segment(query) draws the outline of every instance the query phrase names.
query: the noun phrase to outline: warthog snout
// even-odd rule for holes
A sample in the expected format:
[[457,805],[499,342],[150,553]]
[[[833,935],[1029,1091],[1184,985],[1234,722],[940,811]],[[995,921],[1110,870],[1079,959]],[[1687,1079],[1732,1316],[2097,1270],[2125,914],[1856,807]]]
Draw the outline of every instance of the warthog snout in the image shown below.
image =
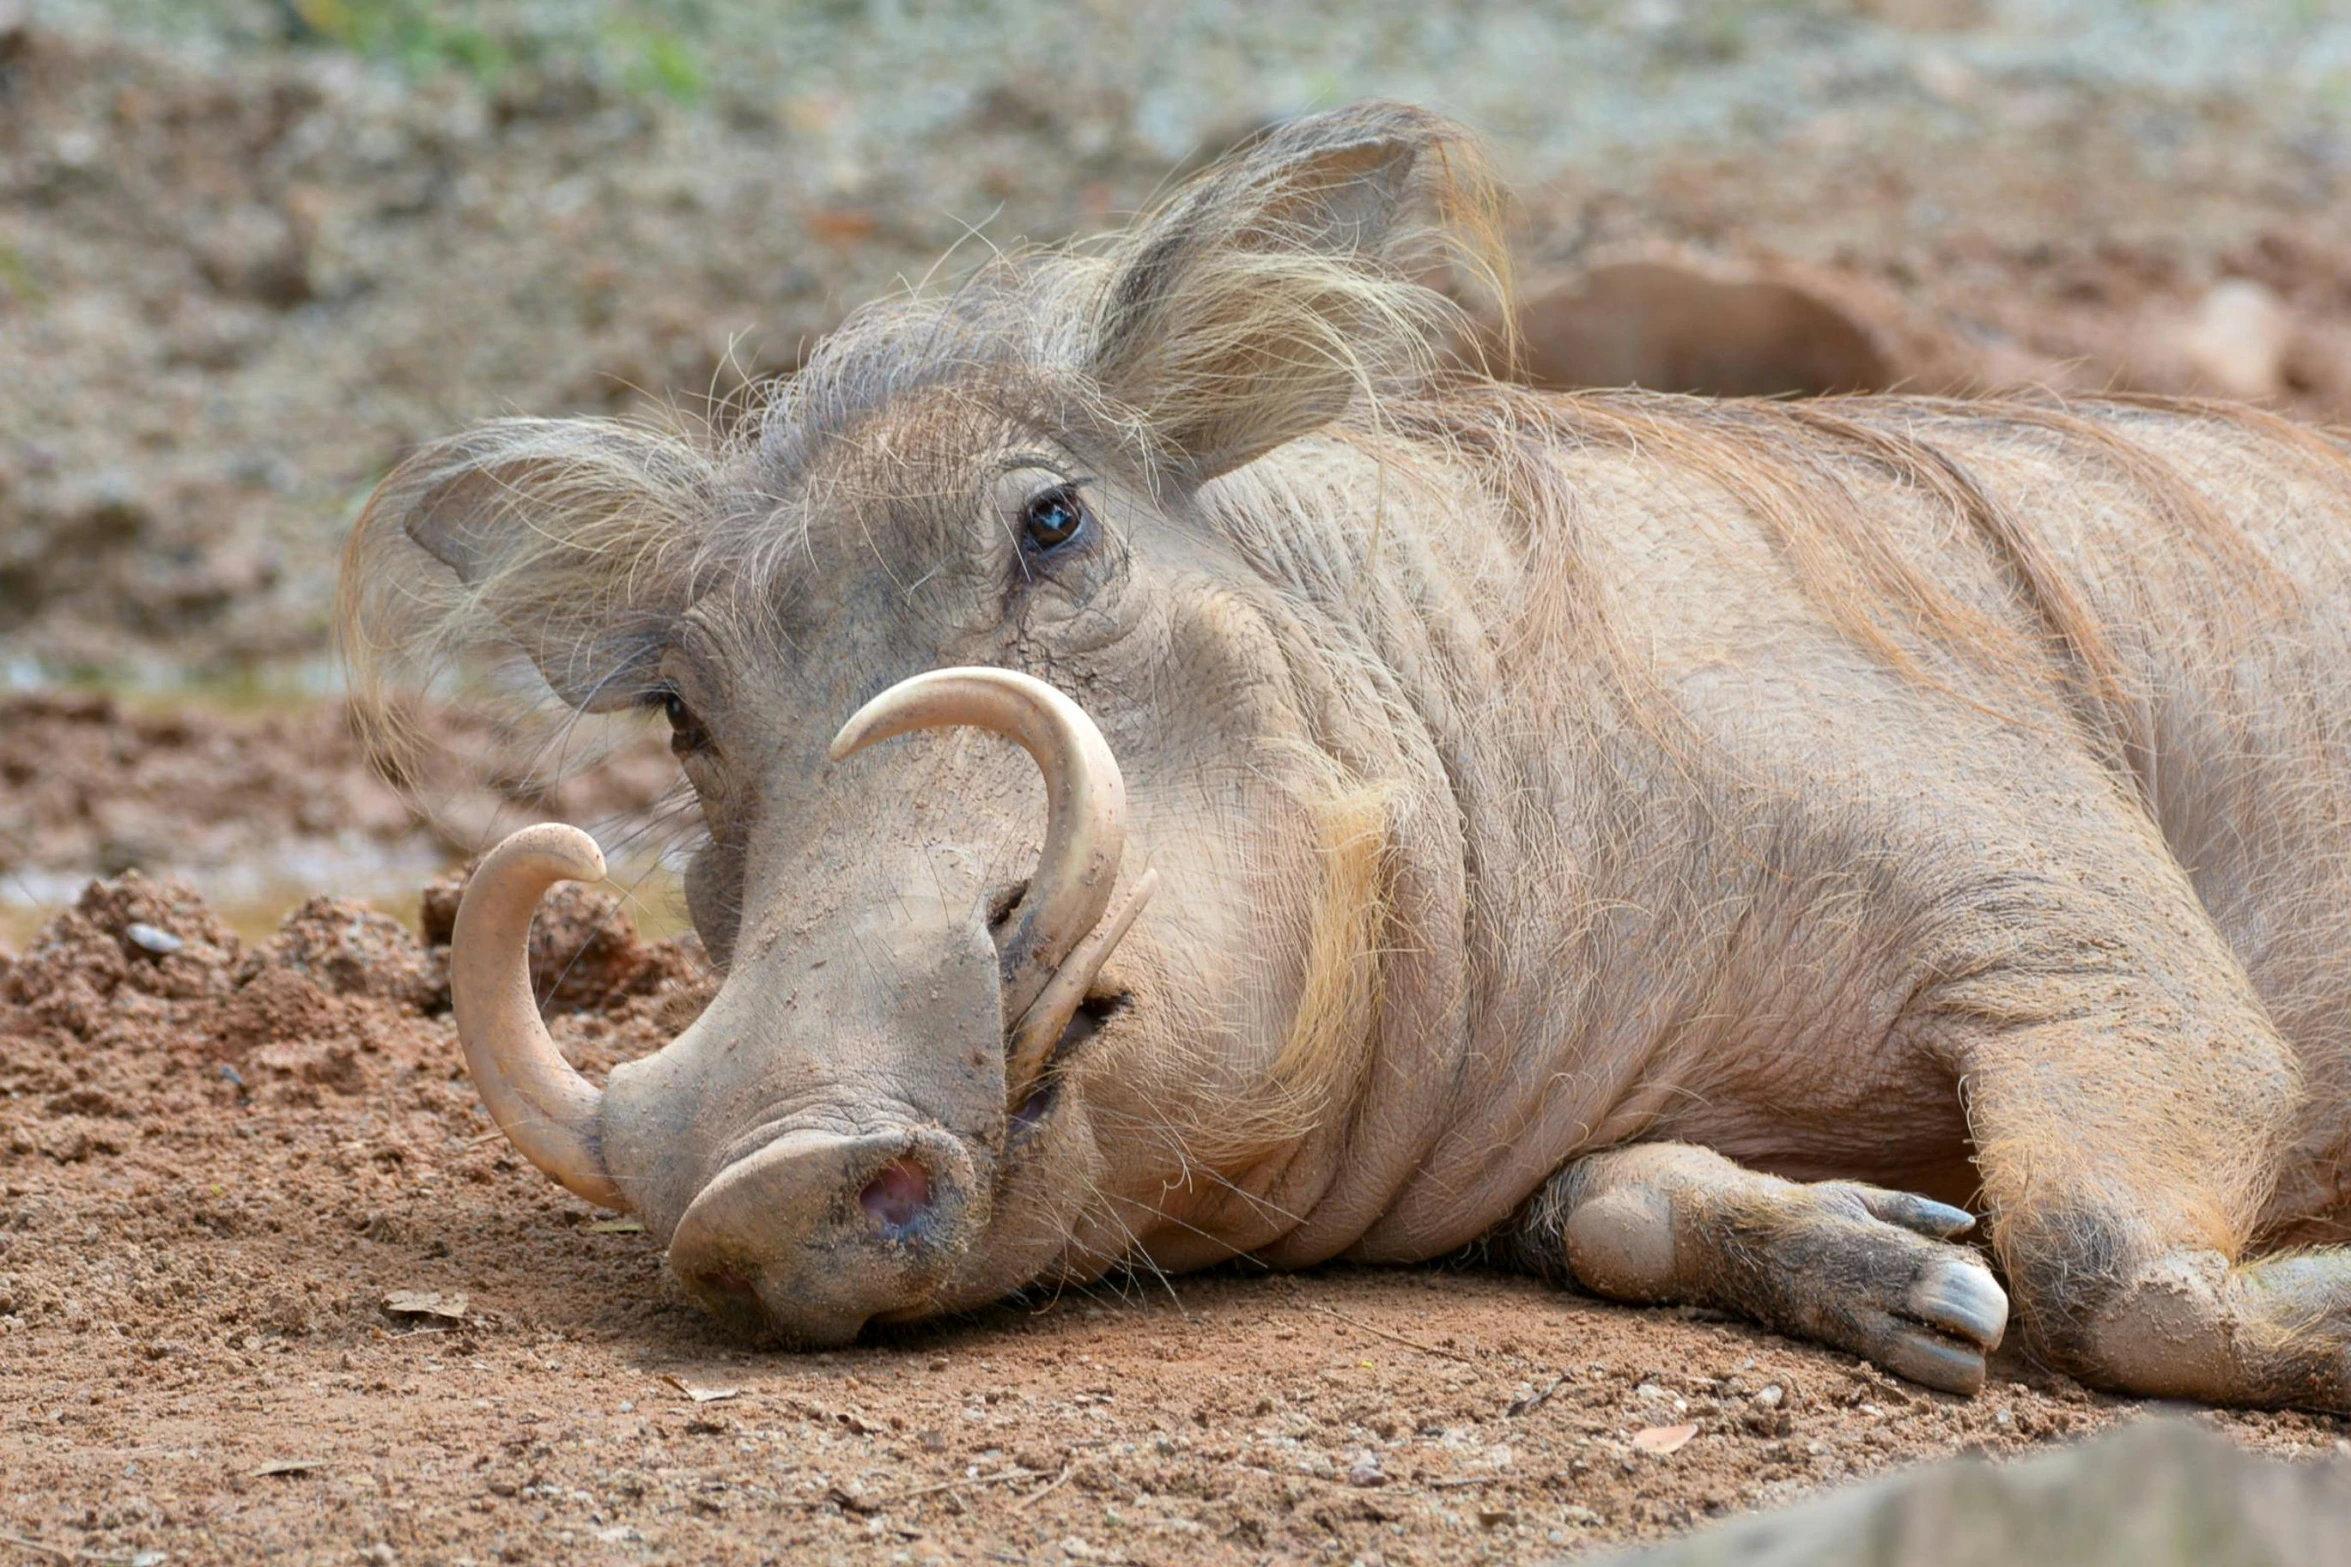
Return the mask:
[[462,901],[452,945],[452,992],[467,1061],[491,1114],[525,1155],[584,1198],[641,1213],[687,1291],[724,1320],[804,1346],[846,1343],[871,1319],[921,1314],[988,1224],[1008,1132],[1051,1082],[1090,986],[1156,883],[1146,872],[1112,908],[1124,837],[1124,786],[1104,738],[1074,702],[1038,680],[999,668],[937,670],[895,685],[852,717],[832,746],[835,759],[908,730],[968,725],[999,732],[1025,748],[1044,774],[1049,818],[1037,865],[1017,903],[991,920],[984,898],[967,907],[886,875],[834,943],[778,944],[737,962],[704,1016],[656,1055],[617,1067],[601,1092],[565,1063],[538,1019],[524,958],[532,910],[548,885],[603,875],[601,853],[576,829],[548,824],[516,832],[483,861]]
[[670,1238],[670,1265],[681,1282],[709,1310],[749,1332],[779,1327],[800,1344],[817,1347],[847,1343],[873,1317],[907,1309],[930,1298],[975,1231],[973,1160],[958,1138],[910,1127],[902,1132],[849,1136],[811,1131],[787,1133],[727,1167],[696,1196]]

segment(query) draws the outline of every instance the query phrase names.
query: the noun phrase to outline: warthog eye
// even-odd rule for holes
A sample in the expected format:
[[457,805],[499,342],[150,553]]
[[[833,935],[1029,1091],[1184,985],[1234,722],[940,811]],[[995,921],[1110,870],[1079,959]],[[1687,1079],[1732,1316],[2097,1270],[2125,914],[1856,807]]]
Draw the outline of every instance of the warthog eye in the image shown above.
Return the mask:
[[707,748],[708,737],[701,724],[675,690],[665,690],[660,695],[661,704],[672,730],[670,746],[674,754],[682,756]]
[[1073,481],[1049,488],[1032,497],[1022,509],[1022,526],[1026,537],[1036,548],[1048,550],[1065,544],[1085,530],[1089,514],[1079,492],[1083,481]]

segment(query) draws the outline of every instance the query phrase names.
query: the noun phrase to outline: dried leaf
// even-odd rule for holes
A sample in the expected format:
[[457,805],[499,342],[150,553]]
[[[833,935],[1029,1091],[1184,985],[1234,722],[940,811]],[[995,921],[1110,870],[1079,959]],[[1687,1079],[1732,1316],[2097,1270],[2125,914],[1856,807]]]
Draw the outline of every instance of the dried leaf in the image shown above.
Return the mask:
[[690,1385],[674,1375],[663,1374],[659,1379],[694,1402],[700,1404],[735,1398],[741,1393],[739,1388],[698,1387]]
[[388,1292],[382,1302],[384,1311],[395,1315],[432,1317],[453,1320],[462,1320],[470,1302],[464,1292],[403,1289]]
[[638,1233],[644,1230],[644,1224],[638,1219],[625,1217],[591,1222],[585,1227],[589,1232],[613,1234],[626,1233]]
[[250,1472],[253,1477],[286,1476],[306,1475],[325,1467],[326,1461],[321,1459],[282,1459],[269,1462]]
[[1662,1456],[1676,1451],[1690,1441],[1697,1433],[1698,1428],[1693,1422],[1668,1426],[1647,1427],[1634,1434],[1631,1440],[1633,1446],[1643,1451]]

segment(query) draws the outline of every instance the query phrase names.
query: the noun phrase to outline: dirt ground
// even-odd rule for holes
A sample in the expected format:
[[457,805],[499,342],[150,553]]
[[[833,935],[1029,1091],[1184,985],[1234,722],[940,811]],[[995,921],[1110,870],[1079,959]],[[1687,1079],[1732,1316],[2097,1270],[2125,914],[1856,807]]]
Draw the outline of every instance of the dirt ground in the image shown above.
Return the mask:
[[[287,910],[323,887],[412,914],[418,886],[451,859],[530,820],[549,816],[580,823],[620,846],[678,789],[677,768],[664,742],[644,736],[561,778],[543,778],[527,768],[489,769],[421,814],[375,767],[338,703],[239,714],[184,702],[126,701],[104,692],[44,690],[0,695],[0,950],[28,939],[94,875],[163,866],[197,882],[229,926],[250,938],[270,935]],[[658,931],[682,924],[657,856],[624,856],[615,878],[638,889],[637,914]],[[500,752],[495,725],[443,712],[432,718],[440,754],[494,759]]]
[[[561,1041],[590,1073],[655,1046],[695,1013],[708,981],[680,925],[657,850],[676,775],[658,742],[563,780],[502,762],[496,724],[434,717],[478,774],[425,821],[368,766],[335,701],[327,632],[335,552],[365,491],[411,444],[492,412],[705,410],[952,246],[1082,234],[1119,220],[1182,163],[1283,112],[1378,90],[1444,104],[1485,127],[1524,202],[1515,240],[1538,292],[1629,254],[1796,280],[1881,336],[1897,381],[2015,374],[2064,386],[2239,391],[2308,418],[2351,419],[2351,28],[2291,0],[1776,0],[1456,7],[1378,0],[1333,23],[1319,6],[481,5],[478,31],[408,0],[0,0],[0,1562],[1532,1561],[1650,1537],[1941,1453],[2017,1453],[2140,1413],[2008,1357],[1973,1402],[1920,1392],[1845,1358],[1701,1314],[1619,1309],[1471,1267],[1127,1279],[817,1356],[770,1356],[725,1341],[683,1300],[640,1231],[553,1188],[492,1132],[459,1062],[442,976],[451,862],[524,818],[555,815],[652,848],[626,907],[567,894],[535,949]],[[2243,1443],[2286,1456],[2349,1450],[2344,1421],[2298,1415],[2202,1415]],[[533,37],[555,13],[601,18],[592,48]],[[353,19],[416,20],[387,46]]]
[[[1700,1313],[1618,1308],[1469,1268],[1128,1279],[818,1355],[767,1355],[724,1340],[672,1286],[640,1231],[552,1187],[490,1128],[459,1063],[438,950],[359,906],[318,899],[249,949],[188,890],[130,875],[94,887],[0,975],[0,1560],[423,1562],[631,1561],[1374,1562],[1522,1561],[1661,1534],[1936,1454],[2021,1452],[2140,1412],[2010,1359],[1972,1402],[1919,1391],[1856,1361]],[[652,1047],[694,1015],[707,991],[692,941],[640,944],[611,899],[574,891],[545,917],[534,961],[566,1051],[591,1073]],[[2341,1420],[2291,1414],[2204,1416],[2252,1446],[2288,1456],[2350,1448]],[[425,900],[427,932],[446,937],[447,889]]]

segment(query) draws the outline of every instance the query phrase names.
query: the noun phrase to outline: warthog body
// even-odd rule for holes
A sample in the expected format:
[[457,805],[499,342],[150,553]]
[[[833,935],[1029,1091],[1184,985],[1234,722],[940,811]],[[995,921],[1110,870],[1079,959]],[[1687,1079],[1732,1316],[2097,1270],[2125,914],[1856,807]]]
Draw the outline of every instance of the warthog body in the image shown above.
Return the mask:
[[1978,1386],[2008,1302],[1964,1232],[1978,1214],[2038,1352],[2099,1385],[2202,1399],[2351,1406],[2351,1254],[2320,1245],[2339,1234],[2351,1061],[2351,469],[2333,444],[2264,416],[2177,406],[1876,399],[1803,404],[1535,394],[1442,360],[1459,327],[1421,278],[1477,263],[1483,206],[1470,151],[1439,121],[1375,106],[1294,124],[1225,162],[1097,252],[1006,258],[948,296],[861,311],[733,437],[701,439],[590,421],[505,421],[418,453],[378,493],[346,567],[348,621],[364,672],[481,637],[519,648],[574,708],[665,707],[709,832],[686,893],[726,981],[706,1014],[661,1055],[616,1070],[601,1098],[552,1056],[509,961],[539,887],[597,867],[572,841],[542,834],[492,862],[459,950],[460,1023],[501,1123],[575,1189],[638,1209],[689,1290],[721,1312],[808,1344],[1120,1265],[1431,1259],[1470,1245],[1617,1299],[1718,1305],[1956,1390]]

